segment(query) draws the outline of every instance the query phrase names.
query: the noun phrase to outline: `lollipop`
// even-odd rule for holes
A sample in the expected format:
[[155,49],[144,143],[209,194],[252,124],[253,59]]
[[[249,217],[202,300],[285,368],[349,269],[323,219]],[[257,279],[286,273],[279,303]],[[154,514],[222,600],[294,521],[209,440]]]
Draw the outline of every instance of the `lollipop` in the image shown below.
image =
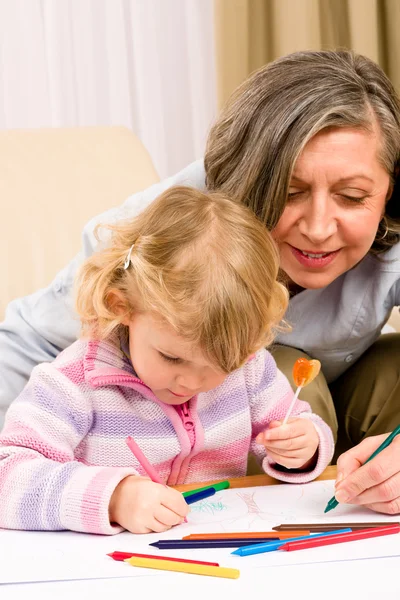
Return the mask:
[[292,374],[294,381],[297,387],[296,391],[282,424],[286,424],[295,403],[302,388],[309,384],[319,373],[321,365],[318,360],[309,360],[305,358],[300,358],[295,361]]

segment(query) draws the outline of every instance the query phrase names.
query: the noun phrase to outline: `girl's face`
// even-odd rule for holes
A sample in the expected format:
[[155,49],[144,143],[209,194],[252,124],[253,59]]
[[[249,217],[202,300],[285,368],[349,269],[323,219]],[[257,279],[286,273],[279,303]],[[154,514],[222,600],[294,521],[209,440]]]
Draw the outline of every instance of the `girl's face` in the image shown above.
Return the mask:
[[315,289],[325,287],[354,266],[367,254],[374,240],[379,223],[384,213],[386,200],[389,196],[390,177],[377,158],[381,134],[347,128],[323,130],[309,141],[296,162],[290,186],[288,202],[280,219],[272,234],[279,247],[281,267],[291,281],[303,288]]
[[132,364],[138,376],[152,391],[158,399],[167,404],[176,405],[183,404],[195,395],[215,388],[222,384],[227,375],[211,365],[198,349],[192,347],[189,343],[178,336],[170,326],[163,324],[148,313],[136,315],[129,323],[129,347]]

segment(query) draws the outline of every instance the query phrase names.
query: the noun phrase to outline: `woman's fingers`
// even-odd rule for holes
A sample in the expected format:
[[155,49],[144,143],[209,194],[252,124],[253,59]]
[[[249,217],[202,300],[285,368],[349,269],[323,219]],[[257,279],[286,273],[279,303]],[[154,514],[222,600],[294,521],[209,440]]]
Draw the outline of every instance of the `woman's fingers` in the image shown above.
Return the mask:
[[[364,464],[352,472],[346,477],[337,483],[335,495],[336,499],[340,502],[349,502],[357,500],[356,504],[377,504],[389,502],[395,502],[396,498],[400,497],[400,441],[397,437],[392,443],[379,454],[370,461]],[[338,461],[338,470],[343,468],[354,467],[354,461],[359,461],[362,454],[352,452],[349,460],[345,463]],[[381,440],[378,444],[373,444],[379,446],[386,436],[380,436]],[[358,447],[352,449],[354,452]]]
[[388,434],[370,437],[366,439],[340,456],[337,461],[337,471],[336,486],[349,475],[364,465],[373,452],[377,449],[387,436]]

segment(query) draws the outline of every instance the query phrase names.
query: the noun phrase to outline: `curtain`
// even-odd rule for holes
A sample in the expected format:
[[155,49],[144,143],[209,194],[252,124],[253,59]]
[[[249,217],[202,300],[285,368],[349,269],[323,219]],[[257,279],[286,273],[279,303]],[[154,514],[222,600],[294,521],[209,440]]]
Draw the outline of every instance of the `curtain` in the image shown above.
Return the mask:
[[213,0],[0,0],[0,129],[105,125],[125,125],[135,132],[149,151],[159,175],[164,177],[175,172],[203,154],[206,135],[216,113]]
[[254,70],[279,57],[298,50],[314,50],[344,47],[365,55],[377,62],[387,74],[395,86],[400,90],[400,0],[215,0],[215,20],[217,87],[218,104],[220,108],[235,88]]

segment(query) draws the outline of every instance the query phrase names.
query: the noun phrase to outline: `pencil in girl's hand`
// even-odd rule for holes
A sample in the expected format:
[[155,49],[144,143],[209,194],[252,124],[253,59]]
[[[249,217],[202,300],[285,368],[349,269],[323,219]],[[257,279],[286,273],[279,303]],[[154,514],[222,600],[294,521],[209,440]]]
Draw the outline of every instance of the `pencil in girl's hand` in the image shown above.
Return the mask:
[[[154,468],[150,463],[144,454],[136,443],[131,436],[127,437],[126,442],[129,448],[143,468],[152,481],[161,485],[165,485]],[[187,519],[185,516],[183,522],[187,524]]]
[[127,445],[142,467],[146,473],[150,478],[153,482],[165,485],[154,468],[147,459],[139,447],[130,435],[126,440]]
[[213,484],[199,488],[187,491],[182,493],[182,495],[186,498],[189,496],[208,489],[213,488],[217,491],[227,489],[230,487],[230,482],[226,480],[227,481],[222,481],[215,484]]
[[185,501],[189,505],[195,502],[202,500],[211,496],[215,494],[216,492],[215,488],[208,488],[192,494],[189,496],[184,497]]

